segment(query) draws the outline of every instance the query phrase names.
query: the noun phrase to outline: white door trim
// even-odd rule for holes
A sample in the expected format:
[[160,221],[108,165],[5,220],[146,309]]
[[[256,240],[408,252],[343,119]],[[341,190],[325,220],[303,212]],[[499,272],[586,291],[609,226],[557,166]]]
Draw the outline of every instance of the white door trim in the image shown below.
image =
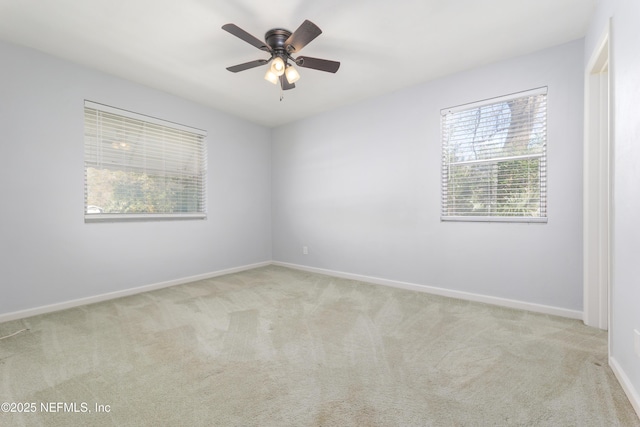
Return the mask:
[[584,298],[583,319],[585,324],[605,330],[609,328],[609,309],[611,274],[611,196],[611,166],[612,152],[611,148],[610,67],[609,56],[610,25],[609,23],[594,50],[585,71],[585,100],[583,192],[583,272]]

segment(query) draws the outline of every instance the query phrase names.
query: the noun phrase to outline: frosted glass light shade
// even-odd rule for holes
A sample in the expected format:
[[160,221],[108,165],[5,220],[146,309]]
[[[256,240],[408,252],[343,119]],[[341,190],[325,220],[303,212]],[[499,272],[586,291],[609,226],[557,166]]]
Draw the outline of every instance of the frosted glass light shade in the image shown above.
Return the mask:
[[268,69],[264,77],[264,79],[274,84],[277,84],[279,79],[277,78],[279,77],[270,70],[272,69]]
[[281,57],[276,57],[273,61],[270,68],[270,71],[278,77],[284,74],[285,70],[285,64]]
[[287,80],[291,85],[300,79],[300,76],[296,69],[292,66],[288,66],[290,67],[287,67],[285,73]]

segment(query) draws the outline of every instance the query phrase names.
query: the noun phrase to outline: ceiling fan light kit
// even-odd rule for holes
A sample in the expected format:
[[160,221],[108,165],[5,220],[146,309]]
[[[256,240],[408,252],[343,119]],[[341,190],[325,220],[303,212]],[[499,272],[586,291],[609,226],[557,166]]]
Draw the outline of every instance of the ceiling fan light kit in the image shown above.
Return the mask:
[[300,74],[293,64],[305,68],[309,68],[334,73],[339,69],[340,62],[302,56],[294,57],[293,54],[299,51],[323,32],[311,21],[305,20],[296,31],[292,33],[287,30],[278,28],[269,30],[265,35],[265,42],[262,41],[235,25],[230,23],[222,26],[224,30],[259,49],[271,54],[270,59],[260,59],[229,67],[226,69],[235,73],[271,63],[263,79],[275,84],[280,82],[281,90],[287,90],[295,88],[295,82],[300,79]]

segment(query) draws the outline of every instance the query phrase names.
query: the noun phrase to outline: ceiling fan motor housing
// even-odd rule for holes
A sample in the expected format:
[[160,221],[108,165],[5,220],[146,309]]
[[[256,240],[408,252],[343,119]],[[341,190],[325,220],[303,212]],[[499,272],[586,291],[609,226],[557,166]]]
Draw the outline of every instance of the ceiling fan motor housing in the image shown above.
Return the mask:
[[272,29],[265,33],[265,41],[272,50],[273,54],[272,55],[273,58],[277,57],[281,57],[285,63],[286,63],[289,56],[286,48],[285,43],[288,40],[292,33],[289,31],[284,29],[276,28],[277,29]]
[[292,33],[288,30],[276,28],[268,31],[265,35],[265,40],[268,45],[274,50],[285,50],[285,44],[286,40],[290,37]]

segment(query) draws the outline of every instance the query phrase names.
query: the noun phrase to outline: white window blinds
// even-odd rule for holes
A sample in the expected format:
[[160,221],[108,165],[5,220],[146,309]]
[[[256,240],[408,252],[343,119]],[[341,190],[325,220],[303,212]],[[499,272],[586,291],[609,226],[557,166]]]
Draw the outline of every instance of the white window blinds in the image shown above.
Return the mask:
[[545,222],[547,217],[546,188],[547,88],[543,88],[443,110],[441,118],[442,150],[442,185],[441,220],[518,221]]
[[206,218],[206,133],[200,130],[91,102],[85,101],[84,115],[85,131],[85,220],[153,219],[174,218]]

